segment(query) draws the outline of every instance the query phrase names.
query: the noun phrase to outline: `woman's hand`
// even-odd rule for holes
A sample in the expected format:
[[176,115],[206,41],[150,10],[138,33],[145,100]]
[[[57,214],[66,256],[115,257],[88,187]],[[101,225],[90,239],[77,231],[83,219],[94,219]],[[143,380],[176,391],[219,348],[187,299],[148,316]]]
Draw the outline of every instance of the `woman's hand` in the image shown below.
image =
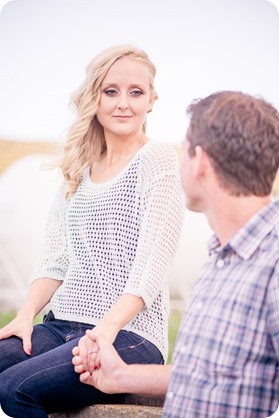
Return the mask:
[[23,349],[26,354],[31,355],[32,351],[31,337],[33,332],[33,320],[22,315],[18,314],[12,321],[0,330],[0,340],[8,338],[12,336],[16,336],[22,340],[23,345]]
[[96,343],[91,340],[86,334],[85,336],[81,337],[79,341],[78,346],[74,348],[76,348],[76,352],[78,356],[77,368],[74,370],[78,373],[81,373],[87,371],[91,373],[95,370],[93,369],[98,367],[97,361],[98,353],[99,349]]
[[101,321],[100,323],[91,330],[87,330],[85,335],[79,340],[78,349],[77,353],[79,358],[77,366],[75,370],[77,373],[81,373],[87,371],[92,374],[99,366],[99,357],[98,359],[99,348],[96,340],[100,334],[102,336],[112,344],[114,341],[118,332],[119,331],[115,329],[105,321]]
[[40,278],[32,282],[25,302],[15,318],[7,325],[0,330],[0,340],[8,338],[11,336],[16,336],[22,340],[23,344],[23,349],[26,354],[31,355],[32,349],[31,338],[33,331],[33,321],[36,316],[47,304],[58,287],[62,284],[62,280],[51,279],[46,277],[44,278]]

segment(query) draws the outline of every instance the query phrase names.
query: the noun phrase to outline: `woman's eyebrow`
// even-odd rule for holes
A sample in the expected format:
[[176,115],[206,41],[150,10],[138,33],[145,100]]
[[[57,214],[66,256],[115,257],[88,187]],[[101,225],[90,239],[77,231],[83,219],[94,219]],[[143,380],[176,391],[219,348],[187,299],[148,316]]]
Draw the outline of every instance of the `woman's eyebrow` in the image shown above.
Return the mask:
[[[138,87],[143,89],[147,86],[141,83],[134,83],[130,85],[129,84],[129,88],[133,88]],[[103,87],[117,87],[120,86],[116,83],[107,83],[107,82],[100,85]]]

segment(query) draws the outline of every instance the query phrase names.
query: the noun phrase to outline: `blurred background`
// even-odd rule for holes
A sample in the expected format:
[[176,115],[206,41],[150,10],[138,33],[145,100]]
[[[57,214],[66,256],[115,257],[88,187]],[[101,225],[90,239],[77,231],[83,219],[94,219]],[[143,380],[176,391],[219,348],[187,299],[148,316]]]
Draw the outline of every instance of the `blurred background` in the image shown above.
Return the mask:
[[[43,235],[46,218],[54,194],[61,179],[58,171],[41,170],[41,163],[51,160],[53,151],[67,138],[67,129],[73,120],[73,114],[68,105],[71,94],[83,81],[87,64],[101,50],[117,43],[131,43],[145,50],[156,65],[158,70],[155,82],[159,98],[148,120],[147,133],[154,140],[161,140],[171,143],[179,153],[188,122],[185,113],[186,107],[194,98],[203,97],[217,90],[239,90],[263,97],[279,108],[279,47],[279,16],[277,8],[272,2],[264,0],[81,0],[15,0],[7,2],[0,1],[0,135],[0,312],[9,309],[17,309],[24,298]],[[211,232],[203,215],[186,211],[181,240],[175,261],[169,277],[173,308],[182,309],[185,305],[197,273],[206,257],[206,244]]]

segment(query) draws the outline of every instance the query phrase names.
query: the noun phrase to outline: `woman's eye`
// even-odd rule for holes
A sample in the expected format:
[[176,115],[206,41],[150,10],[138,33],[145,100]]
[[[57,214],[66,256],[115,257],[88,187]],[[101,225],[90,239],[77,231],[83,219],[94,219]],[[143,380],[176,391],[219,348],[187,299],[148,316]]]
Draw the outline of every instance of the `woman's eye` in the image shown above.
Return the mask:
[[111,96],[115,96],[117,93],[117,91],[113,89],[108,89],[104,91],[106,95]]
[[131,93],[131,95],[135,96],[139,96],[143,94],[144,93],[140,90],[133,90]]

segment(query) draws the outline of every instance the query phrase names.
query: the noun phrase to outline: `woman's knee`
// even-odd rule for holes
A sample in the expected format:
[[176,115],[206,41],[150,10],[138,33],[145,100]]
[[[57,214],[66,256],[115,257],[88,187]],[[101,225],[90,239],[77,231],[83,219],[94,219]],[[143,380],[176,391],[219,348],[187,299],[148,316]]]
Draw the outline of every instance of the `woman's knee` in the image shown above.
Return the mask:
[[39,379],[36,372],[32,371],[32,366],[30,366],[31,361],[26,361],[14,366],[3,372],[0,376],[0,401],[1,407],[5,414],[11,417],[21,418],[26,417],[31,418],[47,417],[46,412],[36,400],[36,388],[39,388]]
[[7,370],[0,374],[0,401],[1,407],[5,414],[12,417],[16,416],[15,413],[14,409],[16,402],[16,394],[13,375],[9,370]]
[[17,337],[11,337],[0,341],[0,350],[1,354],[0,363],[0,373],[1,373],[10,367],[23,361],[28,359],[29,357],[23,350],[22,341]]

